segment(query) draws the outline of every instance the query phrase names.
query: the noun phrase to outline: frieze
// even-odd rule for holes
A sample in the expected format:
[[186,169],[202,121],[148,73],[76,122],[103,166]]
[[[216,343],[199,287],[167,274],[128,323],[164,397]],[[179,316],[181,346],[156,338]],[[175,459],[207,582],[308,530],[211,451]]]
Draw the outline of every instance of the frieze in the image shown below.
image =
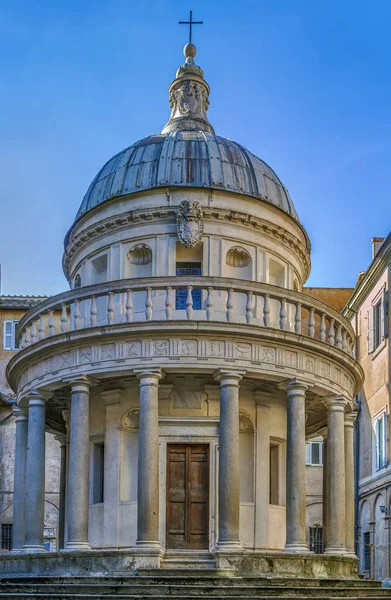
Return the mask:
[[120,364],[132,369],[139,362],[161,361],[186,365],[190,360],[201,369],[203,361],[209,368],[227,361],[241,368],[250,368],[277,375],[292,376],[299,372],[313,379],[318,385],[326,387],[331,386],[331,390],[342,389],[350,396],[354,395],[355,381],[353,376],[331,360],[327,361],[307,352],[292,351],[284,346],[237,340],[180,338],[150,339],[120,342],[80,348],[72,352],[46,357],[42,361],[29,366],[19,377],[19,393],[34,385],[34,381],[43,384],[59,381],[68,374],[80,371],[87,373],[89,364],[96,377],[97,369],[102,364],[102,370],[115,372]]

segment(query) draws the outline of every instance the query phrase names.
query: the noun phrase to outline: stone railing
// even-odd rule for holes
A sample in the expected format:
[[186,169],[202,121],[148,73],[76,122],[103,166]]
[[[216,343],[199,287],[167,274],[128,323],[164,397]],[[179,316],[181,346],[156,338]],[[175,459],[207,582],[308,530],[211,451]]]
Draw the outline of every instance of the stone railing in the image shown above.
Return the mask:
[[18,332],[19,348],[23,349],[39,341],[56,335],[88,328],[128,323],[155,321],[204,321],[254,325],[263,328],[271,328],[313,338],[342,350],[351,356],[354,343],[354,333],[348,321],[337,312],[322,302],[303,294],[271,285],[234,279],[210,277],[156,277],[114,281],[72,290],[46,300],[26,313],[19,323]]

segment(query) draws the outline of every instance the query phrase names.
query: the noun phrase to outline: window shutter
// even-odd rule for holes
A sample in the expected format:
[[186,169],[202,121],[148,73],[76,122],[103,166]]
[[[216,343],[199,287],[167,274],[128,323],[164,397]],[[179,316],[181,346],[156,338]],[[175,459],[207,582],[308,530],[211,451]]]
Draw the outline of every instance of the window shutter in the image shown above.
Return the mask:
[[380,442],[379,437],[380,428],[379,424],[379,420],[378,418],[375,422],[375,459],[376,457],[375,465],[375,469],[379,471],[380,466],[379,459],[380,452],[379,454],[379,446]]
[[17,341],[16,331],[19,321],[14,321],[13,324],[13,337],[12,341],[13,349],[18,349],[19,347]]
[[382,305],[382,320],[381,324],[382,330],[382,341],[386,336],[387,338],[387,290],[385,286],[383,290]]
[[373,344],[374,340],[373,331],[373,308],[372,306],[368,312],[368,332],[367,336],[368,342],[368,353],[372,353],[374,349]]
[[386,466],[387,462],[387,415],[385,412],[382,417],[383,424],[382,427],[382,463],[381,467]]
[[312,449],[311,464],[314,465],[320,465],[320,443],[314,441],[311,445]]
[[306,465],[310,465],[311,463],[311,445],[310,443],[306,443],[305,454]]
[[4,349],[8,350],[12,349],[12,342],[13,322],[11,321],[4,321],[3,326],[3,345]]

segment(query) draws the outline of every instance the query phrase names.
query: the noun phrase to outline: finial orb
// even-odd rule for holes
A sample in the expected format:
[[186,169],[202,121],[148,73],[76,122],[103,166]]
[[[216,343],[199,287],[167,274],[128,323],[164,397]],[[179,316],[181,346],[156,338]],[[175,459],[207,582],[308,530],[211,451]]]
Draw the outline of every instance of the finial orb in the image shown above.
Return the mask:
[[193,58],[196,56],[197,50],[195,45],[191,43],[187,43],[189,44],[186,44],[183,51],[186,58]]

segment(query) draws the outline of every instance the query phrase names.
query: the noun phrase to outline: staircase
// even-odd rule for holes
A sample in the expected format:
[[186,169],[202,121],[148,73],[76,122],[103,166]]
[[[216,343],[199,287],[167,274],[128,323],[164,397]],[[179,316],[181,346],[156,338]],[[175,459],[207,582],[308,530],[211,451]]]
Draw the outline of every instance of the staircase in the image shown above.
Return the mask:
[[322,600],[347,598],[357,600],[391,598],[391,589],[381,588],[380,583],[368,580],[318,579],[303,578],[265,577],[250,575],[239,575],[234,572],[223,572],[213,569],[197,570],[196,574],[194,570],[156,571],[145,571],[135,575],[70,576],[64,577],[38,576],[1,576],[0,581],[0,600],[129,600],[133,599],[144,600],[171,598],[178,600],[199,600],[207,598],[252,600],[257,598],[265,600],[291,599],[298,600]]

